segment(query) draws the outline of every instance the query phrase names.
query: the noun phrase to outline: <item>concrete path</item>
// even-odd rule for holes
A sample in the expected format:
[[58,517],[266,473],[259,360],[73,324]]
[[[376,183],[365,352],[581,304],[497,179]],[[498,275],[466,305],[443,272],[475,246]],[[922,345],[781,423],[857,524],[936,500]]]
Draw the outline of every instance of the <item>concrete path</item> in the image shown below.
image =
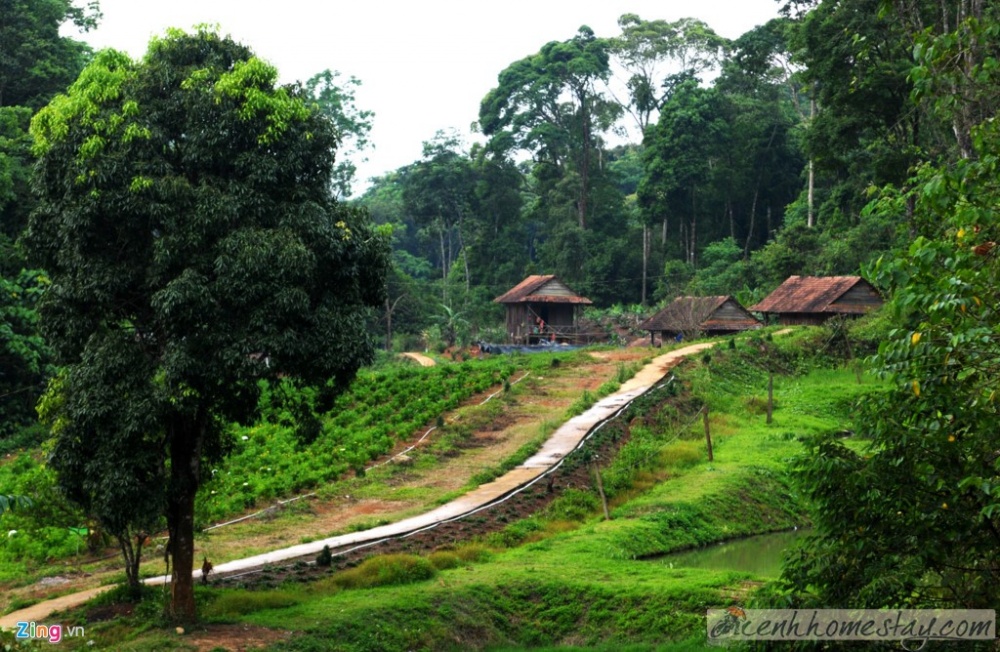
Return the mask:
[[406,352],[401,354],[401,356],[409,358],[415,361],[423,367],[430,367],[436,364],[435,360],[423,354],[415,352]]
[[[651,389],[666,376],[670,369],[686,356],[693,355],[713,346],[715,342],[705,342],[684,347],[657,357],[614,393],[602,399],[584,413],[569,420],[554,432],[537,453],[507,474],[431,511],[393,523],[362,531],[349,533],[216,565],[213,572],[220,574],[232,574],[305,556],[315,556],[326,546],[335,549],[344,547],[373,545],[382,540],[411,534],[472,513],[498,501],[541,477],[577,447],[594,427],[613,416],[635,399]],[[16,622],[28,620],[42,621],[55,610],[78,606],[107,587],[69,595],[36,604],[31,607],[0,617],[0,628],[13,628]],[[162,584],[169,580],[166,576],[146,579],[146,584]],[[201,570],[194,570],[195,579],[201,576]]]

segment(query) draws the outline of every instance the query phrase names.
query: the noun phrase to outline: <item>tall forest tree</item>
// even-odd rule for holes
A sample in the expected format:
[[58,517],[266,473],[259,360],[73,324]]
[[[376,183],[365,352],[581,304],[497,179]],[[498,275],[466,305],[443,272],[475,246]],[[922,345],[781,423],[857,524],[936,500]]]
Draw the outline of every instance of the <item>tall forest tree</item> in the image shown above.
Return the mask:
[[37,327],[36,302],[47,284],[47,277],[40,270],[25,270],[25,259],[14,243],[24,228],[35,201],[30,189],[30,174],[34,162],[29,131],[31,116],[57,93],[65,90],[83,68],[91,52],[89,45],[61,34],[61,28],[73,26],[83,31],[94,27],[100,16],[96,1],[81,9],[68,0],[0,0],[0,438],[35,420],[34,405],[44,389],[51,359]]
[[720,180],[721,163],[731,138],[730,124],[725,113],[724,100],[718,91],[700,86],[692,74],[679,75],[668,102],[662,107],[658,123],[648,139],[645,156],[647,173],[638,191],[643,208],[651,217],[648,221],[665,221],[675,215],[682,258],[688,265],[695,266],[698,248],[699,224],[706,228],[705,219],[711,219],[716,187]]
[[118,538],[127,537],[144,509],[164,516],[168,529],[172,587],[171,614],[180,621],[194,619],[193,567],[195,502],[205,462],[224,454],[227,445],[226,424],[254,417],[261,379],[283,376],[321,386],[325,404],[374,353],[365,325],[371,309],[383,305],[388,252],[386,237],[372,228],[365,213],[338,204],[330,194],[337,130],[299,89],[275,86],[277,72],[241,44],[203,29],[193,34],[174,31],[153,41],[141,62],[109,49],[100,53],[65,94],[57,97],[35,117],[31,127],[39,160],[35,180],[41,203],[31,216],[25,239],[34,261],[49,271],[52,282],[41,304],[42,326],[64,369],[47,400],[56,441],[50,459],[66,492],[115,527]]
[[458,140],[439,132],[434,140],[424,143],[422,159],[408,167],[402,179],[404,200],[407,211],[415,218],[417,225],[433,236],[438,246],[437,259],[442,281],[442,302],[450,306],[447,281],[453,265],[460,264],[462,268],[465,290],[469,291],[471,280],[464,231],[473,211],[476,176],[471,161]]
[[880,13],[881,0],[847,0],[843,2],[823,1],[805,15],[791,36],[798,63],[804,66],[802,81],[813,91],[817,109],[806,133],[805,148],[816,168],[817,184],[816,220],[841,231],[858,224],[862,207],[867,203],[867,188],[888,183],[899,184],[905,180],[911,167],[940,134],[910,102],[913,40],[902,21]]
[[341,81],[341,72],[327,69],[309,79],[304,85],[306,93],[316,102],[320,112],[333,122],[339,135],[336,161],[332,174],[333,191],[338,199],[350,197],[357,170],[355,157],[361,157],[358,162],[364,162],[363,153],[371,144],[369,138],[374,115],[372,111],[359,109],[356,104],[356,90],[362,82],[353,75]]
[[[706,23],[694,18],[685,18],[672,22],[661,20],[644,20],[635,14],[624,14],[617,20],[622,34],[610,40],[610,49],[618,63],[628,76],[625,85],[628,90],[628,99],[618,101],[633,118],[643,139],[649,136],[661,109],[668,99],[678,76],[684,74],[700,75],[718,67],[729,45],[728,41],[714,32]],[[640,211],[642,238],[642,275],[641,302],[646,303],[649,261],[653,250],[653,214],[648,211]],[[660,252],[667,244],[667,221],[665,213],[660,224]]]
[[698,75],[717,67],[721,62],[729,41],[714,32],[707,24],[695,18],[685,18],[672,22],[661,20],[642,20],[637,14],[624,14],[617,20],[622,34],[611,40],[610,49],[629,77],[626,81],[628,100],[621,103],[633,117],[642,135],[653,124],[660,108],[668,98],[669,86],[666,82],[673,75],[688,71]]
[[515,62],[499,74],[498,85],[482,101],[479,121],[483,133],[490,138],[489,147],[495,152],[506,153],[518,150],[530,152],[534,157],[536,177],[550,187],[566,181],[572,189],[568,199],[579,228],[586,229],[593,209],[591,205],[594,176],[599,168],[600,135],[610,129],[621,112],[621,107],[600,92],[598,86],[610,76],[608,43],[595,36],[590,28],[585,26],[569,41],[548,43],[537,53]]
[[[791,558],[784,576],[799,605],[923,608],[995,608],[1000,601],[1000,565],[995,554],[1000,544],[1000,444],[996,379],[1000,369],[1000,326],[995,291],[1000,280],[1000,225],[995,208],[1000,199],[997,171],[1000,134],[994,112],[981,112],[985,102],[995,102],[1000,66],[996,45],[1000,19],[995,6],[961,1],[922,4],[926,9],[982,9],[964,13],[936,12],[950,21],[925,27],[912,36],[916,58],[914,101],[931,106],[954,141],[946,154],[928,150],[903,183],[882,186],[868,212],[893,215],[909,211],[912,236],[899,250],[871,267],[871,275],[894,295],[889,310],[893,326],[872,361],[889,386],[865,403],[857,430],[868,439],[863,454],[834,436],[816,437],[799,467],[802,480],[815,504],[816,534]],[[958,96],[951,94],[958,83],[964,88]]]

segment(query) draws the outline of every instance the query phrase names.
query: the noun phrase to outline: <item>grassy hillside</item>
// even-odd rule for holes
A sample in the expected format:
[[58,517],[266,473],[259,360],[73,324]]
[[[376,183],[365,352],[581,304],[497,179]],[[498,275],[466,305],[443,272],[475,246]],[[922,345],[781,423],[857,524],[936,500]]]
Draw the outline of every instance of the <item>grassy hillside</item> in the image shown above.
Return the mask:
[[[273,650],[516,649],[567,644],[595,649],[658,649],[673,642],[683,647],[701,641],[704,609],[741,602],[764,580],[747,573],[674,568],[658,555],[729,538],[807,525],[804,505],[788,474],[789,460],[803,452],[799,437],[817,432],[849,430],[853,401],[879,386],[824,355],[823,331],[810,330],[768,340],[755,337],[730,350],[725,344],[680,368],[673,384],[652,392],[601,433],[605,439],[625,442],[611,460],[584,449],[566,464],[600,469],[612,517],[604,521],[593,481],[562,488],[562,495],[534,516],[507,523],[504,528],[471,542],[443,545],[430,554],[377,554],[358,566],[306,584],[290,583],[274,588],[208,588],[200,595],[207,630],[179,636],[169,630],[136,631],[127,619],[87,627],[98,649],[195,649],[200,639],[237,627],[270,634]],[[707,462],[701,410],[707,405],[716,459]],[[774,371],[774,423],[765,424],[767,372]],[[487,517],[499,520],[504,512],[494,512]]]

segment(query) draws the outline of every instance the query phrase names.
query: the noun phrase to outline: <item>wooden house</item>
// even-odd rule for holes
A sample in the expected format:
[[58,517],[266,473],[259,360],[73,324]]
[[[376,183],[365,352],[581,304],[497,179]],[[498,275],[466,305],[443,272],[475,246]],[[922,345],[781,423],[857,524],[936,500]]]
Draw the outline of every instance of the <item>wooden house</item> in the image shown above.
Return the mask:
[[776,316],[778,323],[786,325],[816,325],[838,315],[858,317],[881,306],[883,298],[872,285],[860,276],[841,276],[823,277],[791,276],[768,296],[749,310]]
[[593,304],[590,300],[576,294],[554,275],[532,275],[504,294],[493,300],[506,306],[506,330],[509,342],[532,344],[543,340],[575,343],[580,311],[584,305]]
[[662,338],[681,336],[690,337],[701,335],[715,336],[760,328],[763,324],[731,296],[713,296],[709,297],[679,297],[657,313],[639,325],[640,330],[649,330],[651,342],[655,342],[655,333],[659,332]]

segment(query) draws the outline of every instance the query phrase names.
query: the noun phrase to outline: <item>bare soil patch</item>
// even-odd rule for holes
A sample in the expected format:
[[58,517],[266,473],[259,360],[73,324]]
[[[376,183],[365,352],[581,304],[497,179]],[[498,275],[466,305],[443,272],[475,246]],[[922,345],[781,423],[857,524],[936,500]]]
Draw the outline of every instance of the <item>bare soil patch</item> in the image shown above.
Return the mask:
[[188,634],[183,635],[183,639],[186,644],[195,646],[199,652],[207,652],[222,649],[232,652],[245,652],[262,649],[272,644],[290,637],[292,632],[242,624],[213,624],[198,628]]

